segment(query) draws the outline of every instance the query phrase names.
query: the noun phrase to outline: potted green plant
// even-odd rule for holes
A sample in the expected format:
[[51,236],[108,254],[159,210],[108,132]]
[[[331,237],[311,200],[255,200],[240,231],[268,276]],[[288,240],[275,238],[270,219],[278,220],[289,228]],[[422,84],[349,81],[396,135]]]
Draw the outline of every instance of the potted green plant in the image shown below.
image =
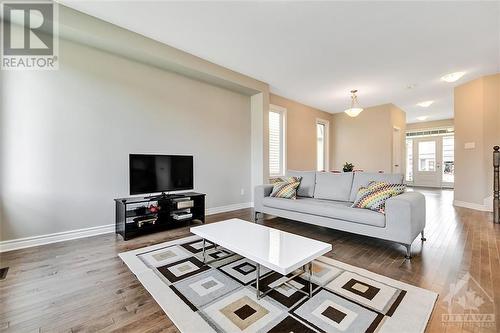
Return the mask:
[[346,162],[343,167],[343,171],[346,172],[352,172],[354,168],[354,165],[351,163]]

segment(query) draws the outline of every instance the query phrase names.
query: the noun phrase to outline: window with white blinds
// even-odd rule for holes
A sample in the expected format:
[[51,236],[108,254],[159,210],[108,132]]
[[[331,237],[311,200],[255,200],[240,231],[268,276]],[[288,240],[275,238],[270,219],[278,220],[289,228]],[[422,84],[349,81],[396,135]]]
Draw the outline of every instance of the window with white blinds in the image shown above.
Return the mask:
[[317,171],[325,171],[326,169],[325,160],[326,162],[325,156],[326,150],[325,146],[326,144],[325,140],[326,132],[325,130],[326,126],[324,123],[318,122],[316,123],[317,137]]
[[285,110],[278,109],[273,107],[269,112],[269,170],[270,176],[280,176],[284,175],[285,163],[284,164],[285,158],[284,154],[285,150],[284,134]]
[[329,167],[329,162],[328,155],[329,149],[328,142],[329,126],[329,122],[321,119],[316,119],[316,128],[317,150],[317,171],[327,171]]

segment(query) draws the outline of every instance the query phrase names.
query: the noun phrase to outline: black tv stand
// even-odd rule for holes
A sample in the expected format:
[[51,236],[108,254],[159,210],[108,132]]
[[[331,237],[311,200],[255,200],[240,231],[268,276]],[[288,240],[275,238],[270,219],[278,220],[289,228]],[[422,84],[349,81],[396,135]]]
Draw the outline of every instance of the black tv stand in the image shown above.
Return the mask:
[[125,241],[126,240],[142,235],[161,231],[183,226],[188,225],[194,222],[205,223],[205,194],[193,192],[188,192],[176,194],[164,194],[146,197],[136,197],[120,198],[114,199],[116,211],[116,233],[121,235]]

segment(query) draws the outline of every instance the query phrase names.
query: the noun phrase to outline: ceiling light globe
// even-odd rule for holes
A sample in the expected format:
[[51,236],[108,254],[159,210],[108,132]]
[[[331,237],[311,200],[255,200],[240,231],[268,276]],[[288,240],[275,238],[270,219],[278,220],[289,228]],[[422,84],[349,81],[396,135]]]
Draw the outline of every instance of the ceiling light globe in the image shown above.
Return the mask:
[[430,100],[428,101],[421,102],[417,104],[418,106],[426,108],[427,107],[428,107],[434,103],[434,101]]
[[457,81],[465,75],[465,72],[463,71],[459,71],[461,72],[456,72],[447,74],[441,77],[441,80],[446,82],[451,83]]
[[348,108],[350,109],[346,109],[344,112],[351,117],[357,117],[363,110],[363,108]]

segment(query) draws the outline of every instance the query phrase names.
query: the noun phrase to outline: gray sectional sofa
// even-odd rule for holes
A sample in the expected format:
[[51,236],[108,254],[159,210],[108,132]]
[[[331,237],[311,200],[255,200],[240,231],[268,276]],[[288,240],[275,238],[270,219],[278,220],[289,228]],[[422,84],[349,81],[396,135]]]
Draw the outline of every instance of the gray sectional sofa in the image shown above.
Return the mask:
[[273,186],[268,184],[257,186],[254,195],[255,217],[258,222],[259,213],[263,213],[330,228],[387,240],[398,242],[406,247],[406,257],[411,258],[411,245],[418,235],[424,240],[424,230],[426,218],[425,198],[421,193],[413,192],[407,192],[391,198],[386,201],[385,214],[366,209],[352,208],[352,204],[360,187],[365,186],[371,181],[385,181],[391,183],[403,183],[403,175],[399,174],[369,173],[360,172],[352,173],[339,173],[304,171],[289,171],[286,176],[301,176],[302,180],[297,192],[297,200],[270,197]]

